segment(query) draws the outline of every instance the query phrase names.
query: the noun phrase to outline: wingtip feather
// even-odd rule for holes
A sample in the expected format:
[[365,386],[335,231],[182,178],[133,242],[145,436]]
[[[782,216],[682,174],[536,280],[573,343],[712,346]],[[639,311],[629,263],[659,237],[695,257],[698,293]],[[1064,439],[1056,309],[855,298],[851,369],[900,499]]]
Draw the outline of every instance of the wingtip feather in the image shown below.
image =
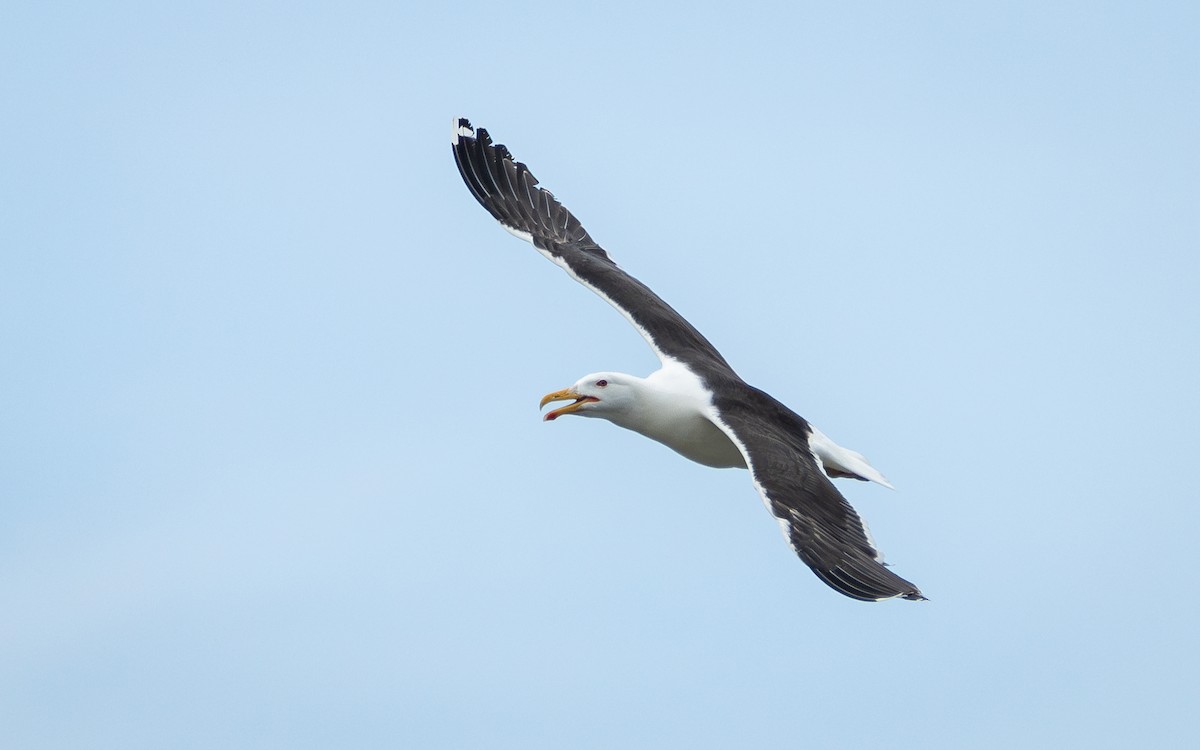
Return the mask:
[[454,117],[452,123],[452,132],[451,145],[457,146],[460,138],[469,138],[474,137],[475,133],[474,129],[468,119],[463,117]]

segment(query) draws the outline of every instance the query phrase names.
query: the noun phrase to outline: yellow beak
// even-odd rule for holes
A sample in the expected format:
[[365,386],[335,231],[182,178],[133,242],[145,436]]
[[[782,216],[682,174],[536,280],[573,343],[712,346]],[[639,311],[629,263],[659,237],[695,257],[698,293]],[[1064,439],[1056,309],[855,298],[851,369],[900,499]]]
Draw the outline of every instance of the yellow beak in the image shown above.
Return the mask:
[[572,387],[547,394],[541,399],[540,408],[551,402],[574,399],[574,402],[558,409],[548,412],[544,417],[544,421],[552,421],[563,415],[576,411],[585,403],[598,401],[599,399],[589,396],[582,396]]

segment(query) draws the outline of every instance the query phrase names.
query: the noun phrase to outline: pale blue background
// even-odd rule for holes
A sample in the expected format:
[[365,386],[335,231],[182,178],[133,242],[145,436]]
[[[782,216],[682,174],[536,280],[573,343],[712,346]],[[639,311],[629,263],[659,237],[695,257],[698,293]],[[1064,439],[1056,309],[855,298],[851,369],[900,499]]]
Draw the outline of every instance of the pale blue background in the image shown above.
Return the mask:
[[[10,4],[0,15],[0,740],[4,748],[948,748],[1197,747],[1197,384],[1200,380],[1200,13],[1194,3],[535,3],[458,3],[415,10],[403,4]],[[899,489],[844,483],[896,570],[920,584],[932,602],[867,605],[836,596],[795,559],[741,471],[711,471],[599,421],[540,422],[537,399],[596,369],[651,371],[652,354],[618,314],[496,226],[461,185],[447,144],[454,114],[488,127],[570,207],[614,257],[688,316],[740,370],[844,444],[865,452]]]

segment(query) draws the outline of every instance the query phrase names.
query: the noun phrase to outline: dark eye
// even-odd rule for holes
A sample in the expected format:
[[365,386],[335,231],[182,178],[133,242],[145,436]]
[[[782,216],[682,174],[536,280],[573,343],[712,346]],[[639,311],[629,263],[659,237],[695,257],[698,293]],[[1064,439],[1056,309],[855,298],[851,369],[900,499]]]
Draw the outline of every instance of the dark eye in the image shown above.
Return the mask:
[[604,379],[603,379],[596,381],[595,385],[602,388],[607,386],[608,385],[608,381]]

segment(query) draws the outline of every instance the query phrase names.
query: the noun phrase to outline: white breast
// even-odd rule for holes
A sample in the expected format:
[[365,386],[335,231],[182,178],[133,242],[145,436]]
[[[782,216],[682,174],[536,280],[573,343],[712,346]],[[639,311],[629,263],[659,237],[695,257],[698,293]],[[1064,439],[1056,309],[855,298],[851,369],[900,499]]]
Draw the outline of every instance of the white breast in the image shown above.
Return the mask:
[[668,362],[663,368],[646,378],[638,392],[638,406],[617,423],[669,447],[692,461],[715,468],[745,468],[746,464],[740,451],[729,438],[705,416],[711,404],[711,395],[692,372],[677,362]]

